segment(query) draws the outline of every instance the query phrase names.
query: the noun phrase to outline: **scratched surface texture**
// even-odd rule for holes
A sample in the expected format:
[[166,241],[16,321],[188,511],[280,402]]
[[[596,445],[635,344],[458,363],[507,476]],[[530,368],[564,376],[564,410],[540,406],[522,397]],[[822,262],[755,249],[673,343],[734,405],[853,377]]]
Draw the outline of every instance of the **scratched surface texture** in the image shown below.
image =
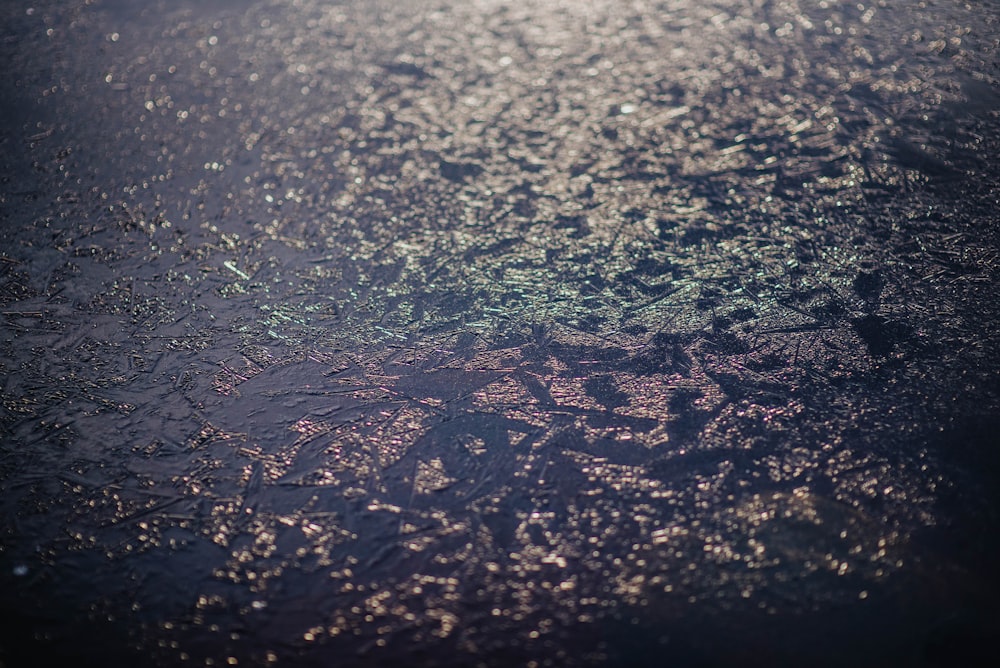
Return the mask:
[[1000,630],[997,581],[1000,269],[1000,12],[994,2],[629,1],[529,2],[409,2],[44,0],[0,9],[0,455],[0,660],[13,667],[52,658],[73,665],[483,666],[974,665]]

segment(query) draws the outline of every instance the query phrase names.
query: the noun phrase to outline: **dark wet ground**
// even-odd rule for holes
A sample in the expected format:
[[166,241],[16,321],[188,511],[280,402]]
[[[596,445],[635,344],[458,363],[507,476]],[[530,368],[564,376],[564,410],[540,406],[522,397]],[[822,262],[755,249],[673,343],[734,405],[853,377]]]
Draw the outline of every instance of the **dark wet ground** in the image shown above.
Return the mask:
[[998,585],[1000,118],[1000,12],[995,2],[709,2],[435,3],[45,1],[0,9],[0,178],[0,568],[2,665],[120,665],[453,666],[986,665],[1000,636]]

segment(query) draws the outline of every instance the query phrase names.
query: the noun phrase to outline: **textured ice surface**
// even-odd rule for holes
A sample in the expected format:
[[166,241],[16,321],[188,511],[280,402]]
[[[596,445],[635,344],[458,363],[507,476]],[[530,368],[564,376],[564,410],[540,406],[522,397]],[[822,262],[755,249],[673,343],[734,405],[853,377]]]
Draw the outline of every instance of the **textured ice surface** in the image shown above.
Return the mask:
[[0,497],[4,607],[22,619],[3,633],[11,660],[36,650],[107,665],[137,659],[168,665],[630,665],[772,663],[927,665],[976,650],[997,625],[995,549],[998,310],[998,14],[993,3],[633,2],[188,2],[156,4],[62,1],[1,9],[2,183],[0,187]]

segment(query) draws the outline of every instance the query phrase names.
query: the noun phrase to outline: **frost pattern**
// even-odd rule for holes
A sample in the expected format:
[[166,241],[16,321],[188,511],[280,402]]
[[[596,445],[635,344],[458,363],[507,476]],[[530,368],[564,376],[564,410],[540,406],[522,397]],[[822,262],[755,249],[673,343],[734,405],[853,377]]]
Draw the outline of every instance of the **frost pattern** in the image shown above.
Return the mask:
[[[339,656],[343,664],[636,664],[661,644],[701,657],[711,642],[676,638],[686,620],[821,612],[920,580],[918,537],[953,519],[945,499],[959,498],[986,517],[976,477],[950,459],[939,432],[996,414],[997,129],[996,18],[989,10],[774,2],[591,2],[552,9],[499,2],[405,4],[260,2],[243,9],[185,4],[129,10],[59,1],[11,20],[3,52],[39,96],[17,149],[6,147],[0,287],[3,562],[20,598],[69,591],[66,619],[81,610],[94,621],[133,612],[127,644],[166,666],[186,659],[265,664]],[[29,74],[35,47],[50,55],[47,72]]]

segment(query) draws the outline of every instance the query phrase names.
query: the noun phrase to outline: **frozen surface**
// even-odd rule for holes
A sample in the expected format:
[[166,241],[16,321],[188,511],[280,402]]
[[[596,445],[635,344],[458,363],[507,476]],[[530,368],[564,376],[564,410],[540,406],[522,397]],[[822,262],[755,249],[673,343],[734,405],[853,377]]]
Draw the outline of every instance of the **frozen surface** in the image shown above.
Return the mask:
[[0,655],[11,667],[48,658],[94,665],[540,666],[645,665],[972,665],[1000,630],[997,578],[1000,166],[999,12],[995,3],[754,1],[408,2],[46,0],[0,8],[0,445],[0,583],[5,616]]

